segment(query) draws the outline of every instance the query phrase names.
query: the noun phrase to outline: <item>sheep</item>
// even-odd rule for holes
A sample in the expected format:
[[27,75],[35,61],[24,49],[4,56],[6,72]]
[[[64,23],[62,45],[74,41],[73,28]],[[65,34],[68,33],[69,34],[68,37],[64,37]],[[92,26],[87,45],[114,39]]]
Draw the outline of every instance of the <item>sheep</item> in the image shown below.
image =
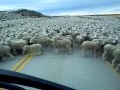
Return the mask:
[[85,40],[83,36],[77,35],[75,39],[75,47],[77,43],[78,47],[82,46],[81,45]]
[[89,32],[88,32],[83,35],[83,36],[86,42],[87,41],[92,41],[92,37],[90,37]]
[[114,58],[112,61],[112,65],[115,69],[118,65],[119,62],[120,64],[120,48],[119,48],[115,50],[114,50],[113,54]]
[[36,55],[40,55],[42,50],[42,45],[40,44],[33,44],[31,45],[25,45],[23,48],[23,50],[22,54],[25,54],[25,52],[30,53],[34,53],[35,51]]
[[69,49],[68,50],[68,54],[71,54],[71,44],[72,44],[70,40],[68,39],[63,39],[59,40],[58,38],[54,37],[52,37],[53,44],[54,48],[54,54],[57,54],[58,50],[56,49],[61,48]]
[[6,45],[2,46],[0,46],[0,55],[2,58],[2,60],[4,60],[4,56],[7,56],[5,55],[12,57],[10,58],[14,58],[14,57],[10,52],[10,47]]
[[21,40],[23,39],[17,40],[13,40],[10,39],[6,40],[6,45],[10,46],[11,49],[13,49],[13,54],[17,54],[16,51],[16,49],[21,49],[26,45],[28,44],[26,40]]
[[57,38],[61,40],[62,39],[69,39],[70,40],[72,44],[71,43],[71,47],[73,47],[73,39],[71,35],[68,35],[64,36],[60,36]]
[[80,34],[78,32],[74,32],[69,30],[65,30],[67,31],[62,31],[62,35],[64,36],[69,35],[71,35],[73,39],[78,35]]
[[45,36],[41,37],[34,37],[30,39],[30,43],[36,44],[39,43],[40,44],[44,47],[48,47],[48,51],[50,48],[51,46],[52,48],[52,43],[51,38],[47,37],[43,37]]
[[120,45],[118,45],[106,44],[104,47],[103,60],[108,60],[110,57],[112,61],[113,55],[114,54],[112,54],[114,50],[115,50],[120,47]]
[[101,42],[98,38],[98,40],[92,41],[84,41],[81,46],[82,50],[82,53],[85,58],[86,56],[85,55],[85,51],[88,50],[93,50],[95,58],[96,56],[97,58],[97,51],[100,50],[101,46]]
[[106,36],[102,38],[103,43],[102,41],[103,46],[104,45],[109,44],[114,44],[114,46],[117,42],[118,41],[114,39],[116,38],[112,38],[111,36],[109,37]]
[[72,31],[70,35],[71,35],[74,40],[76,36],[80,34],[78,32],[74,32]]
[[29,35],[30,36],[28,36],[21,37],[21,39],[25,40],[29,43],[27,44],[30,44],[30,39],[33,37]]
[[23,32],[21,36],[24,37],[31,35],[30,34],[26,32]]
[[36,42],[36,37],[34,36],[30,38],[30,42],[31,44],[35,44]]

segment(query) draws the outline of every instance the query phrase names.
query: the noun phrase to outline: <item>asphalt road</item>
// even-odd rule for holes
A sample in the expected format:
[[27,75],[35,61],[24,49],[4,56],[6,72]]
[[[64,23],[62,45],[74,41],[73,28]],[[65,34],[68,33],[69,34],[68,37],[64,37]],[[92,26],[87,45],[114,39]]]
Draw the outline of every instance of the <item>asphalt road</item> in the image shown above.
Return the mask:
[[[94,56],[91,52],[91,51],[86,52],[87,56],[87,58],[83,58],[80,49],[74,49],[71,55],[68,55],[67,52],[59,51],[57,55],[54,55],[53,50],[48,51],[46,50],[45,49],[41,56],[33,56],[32,58],[25,66],[21,71],[21,73],[22,73],[38,77],[44,79],[48,80],[61,84],[71,87],[78,90],[120,90],[120,74],[119,74],[112,68],[111,64],[106,61],[103,61],[100,54],[98,58],[94,58]],[[11,70],[13,66],[17,64],[24,56],[20,55],[21,56],[16,56],[14,60],[6,60],[2,62],[0,62],[0,68],[4,69]],[[36,90],[31,88],[32,89],[29,88],[29,90]]]

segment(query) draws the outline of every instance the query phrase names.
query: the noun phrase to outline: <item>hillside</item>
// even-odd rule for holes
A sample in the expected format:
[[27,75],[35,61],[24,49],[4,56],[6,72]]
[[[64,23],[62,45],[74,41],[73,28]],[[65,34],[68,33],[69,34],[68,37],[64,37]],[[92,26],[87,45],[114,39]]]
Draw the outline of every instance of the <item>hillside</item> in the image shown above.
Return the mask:
[[19,10],[5,11],[0,11],[0,21],[13,20],[18,19],[31,18],[35,18],[46,17],[46,16],[38,12],[32,10],[22,9],[21,9]]
[[21,10],[13,11],[13,13],[18,14],[22,16],[33,17],[42,17],[46,16],[41,13],[31,10],[23,9],[19,9]]

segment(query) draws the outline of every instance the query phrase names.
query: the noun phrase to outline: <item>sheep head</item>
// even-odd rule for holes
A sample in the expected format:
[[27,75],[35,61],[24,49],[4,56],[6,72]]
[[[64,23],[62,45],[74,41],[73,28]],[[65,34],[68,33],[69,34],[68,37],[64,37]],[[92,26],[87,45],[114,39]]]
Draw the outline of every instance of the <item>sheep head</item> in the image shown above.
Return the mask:
[[28,44],[27,46],[26,44],[23,48],[23,50],[22,54],[24,54],[29,48]]

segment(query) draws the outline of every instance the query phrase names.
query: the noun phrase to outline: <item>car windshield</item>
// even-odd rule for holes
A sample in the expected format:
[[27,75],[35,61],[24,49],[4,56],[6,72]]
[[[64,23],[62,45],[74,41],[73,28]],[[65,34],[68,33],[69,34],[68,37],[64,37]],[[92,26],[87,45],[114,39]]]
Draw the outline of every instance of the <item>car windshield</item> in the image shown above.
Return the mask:
[[[57,83],[72,88],[76,90],[120,90],[120,0],[29,0],[31,1],[25,0],[0,0],[0,69],[3,69],[21,73],[39,78]],[[35,88],[26,87],[22,86],[28,90],[35,90]]]

